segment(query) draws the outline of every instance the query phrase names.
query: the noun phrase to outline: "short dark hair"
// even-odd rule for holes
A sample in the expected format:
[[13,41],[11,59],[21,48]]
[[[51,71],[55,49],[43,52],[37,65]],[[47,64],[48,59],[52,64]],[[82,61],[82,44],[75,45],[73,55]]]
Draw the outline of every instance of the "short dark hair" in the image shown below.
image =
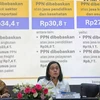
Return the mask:
[[59,63],[55,61],[53,61],[49,62],[49,64],[47,65],[46,74],[46,79],[49,80],[50,80],[50,76],[48,72],[49,72],[50,66],[55,63],[57,64],[60,70],[60,73],[58,77],[58,80],[61,81],[63,80],[63,76],[60,64]]

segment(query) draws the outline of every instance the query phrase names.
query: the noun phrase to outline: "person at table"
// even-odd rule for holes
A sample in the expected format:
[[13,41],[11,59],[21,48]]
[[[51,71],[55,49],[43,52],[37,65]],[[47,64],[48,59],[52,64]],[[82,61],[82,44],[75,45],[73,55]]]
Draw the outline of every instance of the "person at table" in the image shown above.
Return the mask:
[[49,64],[47,65],[46,72],[46,77],[42,79],[40,79],[37,83],[37,84],[44,85],[46,87],[52,87],[51,89],[51,93],[52,92],[54,93],[52,94],[56,96],[59,92],[59,91],[63,89],[63,91],[68,92],[70,92],[70,87],[68,83],[68,82],[63,79],[63,75],[60,64],[59,63],[55,61],[53,61],[49,62]]
[[5,83],[1,80],[0,81],[0,98],[6,98],[10,97],[10,94],[8,89]]

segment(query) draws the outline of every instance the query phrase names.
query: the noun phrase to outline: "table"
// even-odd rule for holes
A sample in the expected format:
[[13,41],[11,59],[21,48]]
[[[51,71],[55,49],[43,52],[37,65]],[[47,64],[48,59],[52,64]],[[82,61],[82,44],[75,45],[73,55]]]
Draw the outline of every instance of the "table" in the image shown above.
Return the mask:
[[[58,99],[54,98],[53,100],[100,100],[99,98],[68,98],[64,99],[66,98],[62,99],[63,98]],[[20,100],[16,98],[15,99],[11,98],[10,98],[0,98],[0,100]],[[19,99],[22,100],[26,100],[24,99]],[[40,100],[38,99],[33,99],[36,100]],[[29,100],[31,99],[26,99]]]

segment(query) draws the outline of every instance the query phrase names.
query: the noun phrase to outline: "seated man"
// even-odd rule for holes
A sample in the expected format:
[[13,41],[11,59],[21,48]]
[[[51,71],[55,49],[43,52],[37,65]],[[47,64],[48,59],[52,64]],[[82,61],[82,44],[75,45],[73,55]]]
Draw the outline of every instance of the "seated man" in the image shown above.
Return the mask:
[[6,84],[1,80],[0,81],[0,98],[6,98],[10,97],[10,94],[8,89],[7,88]]

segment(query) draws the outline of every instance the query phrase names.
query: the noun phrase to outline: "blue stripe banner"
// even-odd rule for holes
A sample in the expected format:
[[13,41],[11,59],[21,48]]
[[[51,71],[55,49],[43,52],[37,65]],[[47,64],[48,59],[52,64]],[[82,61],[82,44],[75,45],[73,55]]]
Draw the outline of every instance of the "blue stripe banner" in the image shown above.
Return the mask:
[[32,18],[32,29],[74,29],[74,18]]
[[77,28],[100,28],[100,16],[92,16],[94,17],[90,16],[92,17],[77,17]]
[[0,29],[29,29],[29,18],[0,18]]

